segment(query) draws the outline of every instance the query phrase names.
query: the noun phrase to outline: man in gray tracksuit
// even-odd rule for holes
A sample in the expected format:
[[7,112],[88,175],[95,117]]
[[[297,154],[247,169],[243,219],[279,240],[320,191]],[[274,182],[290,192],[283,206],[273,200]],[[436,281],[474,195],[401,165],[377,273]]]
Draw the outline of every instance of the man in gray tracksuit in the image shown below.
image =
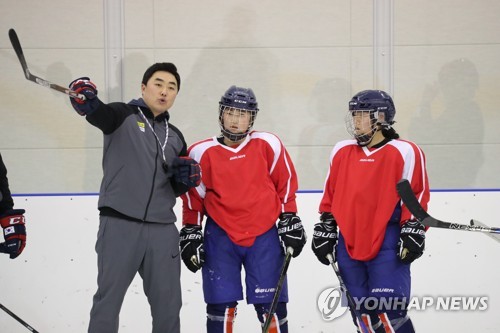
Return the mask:
[[146,70],[141,84],[142,98],[126,103],[113,103],[105,104],[97,98],[97,89],[88,77],[76,79],[70,85],[70,89],[86,97],[82,98],[70,98],[73,107],[81,115],[85,115],[88,122],[100,129],[104,135],[103,160],[103,176],[99,198],[100,223],[96,245],[98,260],[98,289],[94,296],[88,333],[118,333],[120,309],[127,290],[137,271],[141,275],[146,296],[151,307],[153,333],[180,333],[179,313],[181,306],[179,235],[176,225],[176,217],[173,210],[177,196],[200,183],[200,170],[197,162],[187,156],[186,143],[181,132],[169,122],[169,110],[174,102],[180,87],[180,78],[175,65],[168,63],[156,63]]

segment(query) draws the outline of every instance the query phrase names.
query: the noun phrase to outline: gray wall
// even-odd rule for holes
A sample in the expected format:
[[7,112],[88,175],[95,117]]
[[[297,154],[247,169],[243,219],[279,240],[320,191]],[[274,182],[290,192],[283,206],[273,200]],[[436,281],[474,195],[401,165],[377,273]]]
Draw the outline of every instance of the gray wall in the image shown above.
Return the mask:
[[[344,119],[349,98],[359,90],[374,88],[373,2],[365,0],[317,0],[307,3],[301,0],[249,1],[225,1],[109,0],[112,10],[104,12],[104,1],[95,0],[77,4],[70,1],[0,0],[0,88],[1,112],[0,150],[7,164],[12,189],[14,193],[98,192],[101,173],[102,135],[73,111],[66,96],[26,81],[7,35],[9,27],[17,30],[31,71],[36,75],[64,86],[78,76],[88,76],[98,85],[100,98],[108,102],[121,95],[124,102],[139,96],[141,75],[152,62],[169,61],[177,65],[182,77],[182,87],[176,103],[171,111],[171,122],[182,129],[189,144],[218,133],[217,115],[218,99],[228,86],[235,84],[254,88],[261,108],[255,128],[276,133],[288,148],[297,167],[301,189],[321,189],[326,172],[329,152],[336,141],[346,138]],[[500,188],[500,177],[496,167],[500,161],[500,140],[496,134],[500,119],[495,88],[500,77],[500,20],[500,2],[493,0],[470,1],[466,0],[414,1],[394,0],[393,42],[393,96],[397,107],[396,128],[402,136],[420,144],[427,156],[431,188]],[[123,53],[106,53],[105,34],[116,18],[122,20],[111,33],[123,34]],[[113,9],[114,4],[123,4],[122,11]]]

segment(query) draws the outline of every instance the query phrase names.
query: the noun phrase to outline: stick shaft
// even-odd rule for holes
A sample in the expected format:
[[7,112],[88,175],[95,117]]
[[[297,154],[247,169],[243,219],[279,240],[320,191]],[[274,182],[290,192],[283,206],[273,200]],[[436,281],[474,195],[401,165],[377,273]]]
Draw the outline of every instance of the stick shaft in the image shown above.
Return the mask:
[[29,70],[18,36],[14,29],[9,29],[9,38],[16,54],[22,67],[26,79],[42,86],[53,89],[60,92],[70,96],[70,97],[77,98],[83,100],[87,98],[82,94],[77,93],[69,89],[53,83],[32,74]]
[[408,209],[422,224],[428,227],[433,227],[457,230],[500,234],[500,228],[496,227],[486,227],[478,225],[468,225],[449,222],[439,220],[429,215],[423,208],[418,201],[407,179],[402,179],[397,184],[397,190],[401,198]]
[[370,332],[366,326],[359,311],[357,311],[355,302],[347,288],[342,278],[339,270],[335,263],[331,254],[328,254],[327,257],[339,281],[341,288],[345,294],[349,304],[349,306],[355,315],[358,321],[362,333],[366,333]]
[[23,325],[29,330],[34,333],[40,333],[32,327],[19,317],[7,308],[0,303],[0,308]]
[[267,333],[278,304],[279,297],[286,277],[286,273],[293,254],[293,249],[288,248],[277,285],[273,298],[268,315],[267,316],[261,333]]

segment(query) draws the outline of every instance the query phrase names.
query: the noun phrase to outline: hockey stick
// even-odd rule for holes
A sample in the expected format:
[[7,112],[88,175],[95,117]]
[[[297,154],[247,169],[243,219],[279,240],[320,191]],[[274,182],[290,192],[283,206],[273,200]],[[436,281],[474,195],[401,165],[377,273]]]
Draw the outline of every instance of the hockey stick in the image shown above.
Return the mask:
[[328,254],[327,257],[339,281],[341,289],[345,294],[348,301],[349,306],[355,315],[357,319],[362,333],[368,333],[370,332],[362,319],[361,315],[357,310],[354,300],[351,295],[348,291],[346,286],[340,274],[340,272],[338,268],[335,264],[332,254]]
[[281,271],[277,286],[274,295],[271,305],[264,324],[262,329],[262,333],[268,333],[269,327],[276,310],[278,303],[279,298],[284,282],[290,261],[292,257],[293,252],[293,248],[288,247],[284,262]]
[[[473,226],[474,225],[488,228],[489,226],[477,220],[473,219],[470,222],[471,226]],[[484,235],[488,236],[498,242],[500,242],[500,234],[487,233]]]
[[447,222],[436,219],[428,214],[419,203],[413,191],[409,182],[405,179],[401,179],[396,186],[398,193],[408,209],[422,224],[428,227],[433,227],[457,230],[482,232],[489,233],[500,234],[500,228],[496,227],[486,227],[474,224],[471,220],[471,225],[457,224],[458,223]]
[[71,97],[80,99],[85,101],[86,97],[82,94],[79,94],[69,89],[50,82],[32,74],[29,70],[24,56],[23,50],[20,43],[19,39],[14,29],[9,29],[9,38],[19,60],[26,78],[28,80],[45,87],[50,88],[68,95]]
[[20,323],[25,326],[28,330],[34,333],[39,333],[38,331],[33,328],[19,317],[4,306],[0,303],[0,308],[6,312],[8,314],[15,319]]

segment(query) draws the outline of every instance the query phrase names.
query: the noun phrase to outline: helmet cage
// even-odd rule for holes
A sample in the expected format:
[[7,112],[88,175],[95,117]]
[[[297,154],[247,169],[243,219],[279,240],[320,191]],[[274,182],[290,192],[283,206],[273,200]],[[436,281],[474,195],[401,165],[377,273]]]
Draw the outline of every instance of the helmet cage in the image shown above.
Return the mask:
[[[372,140],[375,133],[378,129],[378,125],[380,125],[379,119],[379,111],[373,110],[368,110],[365,109],[361,110],[349,110],[345,118],[345,127],[348,134],[354,138],[360,146],[365,146],[369,144]],[[370,127],[370,131],[365,133],[359,134],[359,129],[356,125],[355,117],[365,117],[369,115]]]
[[[252,89],[238,87],[233,85],[223,95],[219,103],[219,126],[224,137],[234,142],[244,139],[248,134],[252,128],[258,111],[259,111],[257,101]],[[244,132],[238,133],[232,132],[224,126],[224,114],[230,110],[236,113],[234,117],[241,117],[241,112],[251,113],[248,127]]]
[[[394,125],[394,118],[396,111],[393,101],[390,95],[381,90],[364,90],[353,96],[349,103],[349,113],[345,120],[347,132],[353,137],[355,138],[360,146],[366,146],[371,142],[376,131],[381,130],[390,130],[393,123]],[[356,124],[360,125],[354,118],[360,116],[364,117],[368,111],[370,119],[370,125],[371,129],[368,133],[359,134],[361,128],[356,128]],[[382,113],[384,117],[380,117]]]
[[[241,108],[237,108],[221,104],[219,106],[219,125],[223,136],[230,140],[230,141],[235,142],[242,140],[246,137],[253,127],[255,119],[256,119],[257,111],[254,111]],[[229,111],[233,111],[237,114],[232,117],[241,117],[241,113],[245,112],[250,114],[250,118],[248,128],[243,132],[239,133],[235,133],[225,127],[224,122],[224,114]]]

